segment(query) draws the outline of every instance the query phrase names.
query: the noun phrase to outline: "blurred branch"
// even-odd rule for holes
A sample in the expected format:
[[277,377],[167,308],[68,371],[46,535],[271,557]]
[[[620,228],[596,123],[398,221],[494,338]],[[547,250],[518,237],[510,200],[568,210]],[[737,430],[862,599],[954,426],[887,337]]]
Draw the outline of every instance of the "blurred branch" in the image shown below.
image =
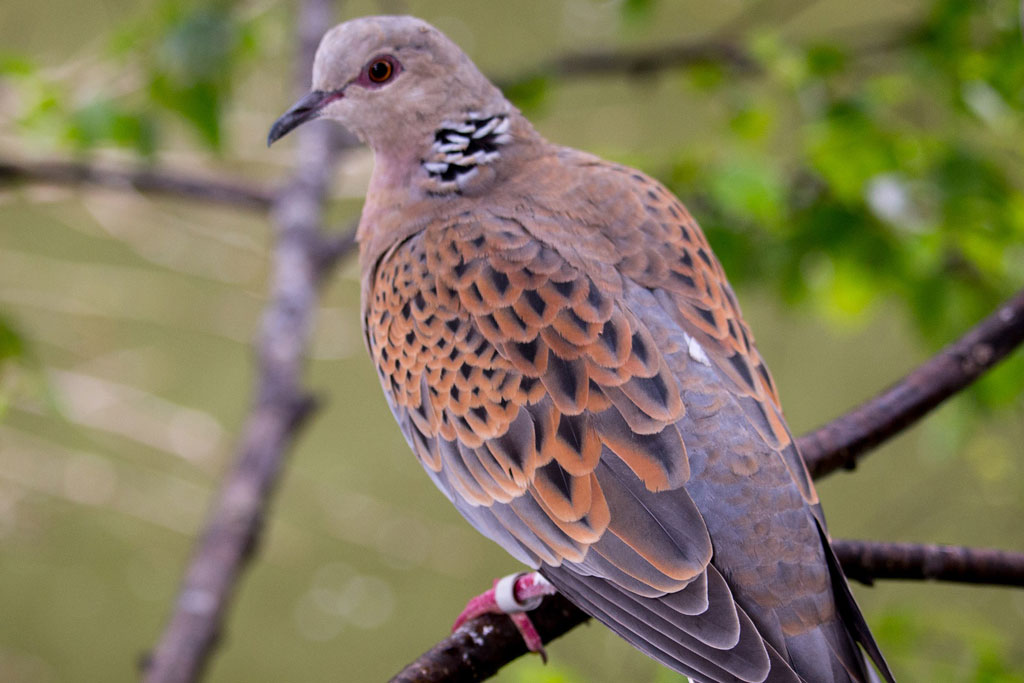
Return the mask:
[[340,233],[341,234],[323,238],[316,254],[317,258],[317,268],[319,276],[323,278],[335,269],[339,263],[351,254],[357,248],[356,233],[356,226],[352,225]]
[[859,457],[907,428],[945,400],[973,383],[986,371],[1024,342],[1024,289],[958,339],[885,391],[842,416],[798,439],[798,447],[813,477],[820,478],[840,468],[854,468]]
[[[241,436],[237,457],[226,474],[187,569],[171,617],[144,671],[148,683],[182,683],[198,680],[216,645],[238,580],[259,539],[264,518],[286,454],[297,433],[314,408],[314,400],[300,384],[321,278],[319,251],[325,239],[321,230],[324,206],[339,151],[331,127],[309,126],[298,131],[297,167],[291,182],[274,200],[272,210],[277,239],[274,251],[273,278],[270,302],[264,314],[258,353],[258,383],[255,397]],[[305,0],[301,6],[298,29],[302,50],[298,65],[302,83],[310,71],[314,52],[321,35],[330,27],[335,8],[331,0]]]
[[[846,574],[852,579],[870,584],[877,579],[919,579],[994,585],[1024,586],[1024,554],[985,549],[946,546],[835,540],[833,546]],[[515,659],[526,653],[525,643],[510,619],[502,615],[485,615],[471,621],[444,639],[391,679],[391,683],[465,683],[484,680]],[[590,618],[559,594],[545,598],[540,607],[529,614],[544,642],[550,642]]]
[[1024,554],[997,550],[951,546],[840,540],[835,540],[832,545],[848,578],[870,585],[875,579],[897,579],[930,580],[1024,587]]
[[[574,78],[615,75],[648,75],[665,70],[702,64],[716,64],[730,68],[734,73],[742,75],[756,75],[764,72],[762,62],[740,42],[730,37],[701,40],[691,40],[640,50],[597,50],[573,52],[554,57],[516,76],[495,81],[499,88],[504,89],[539,78]],[[850,48],[852,56],[863,57],[884,53],[905,45],[915,36],[920,27],[915,25],[896,27],[891,35],[880,38],[873,38]]]
[[535,74],[562,77],[600,76],[619,73],[632,74],[645,74],[667,69],[704,63],[716,63],[726,65],[742,73],[758,73],[761,69],[760,64],[745,48],[732,42],[713,40],[709,41],[690,41],[633,51],[603,50],[569,53],[548,60],[535,70]]
[[83,162],[55,161],[22,162],[9,160],[0,160],[0,186],[21,183],[36,183],[73,186],[90,185],[120,190],[128,190],[179,197],[207,202],[227,204],[241,208],[263,211],[270,209],[273,201],[273,191],[248,181],[201,178],[195,175],[172,171],[141,168],[133,170],[120,170],[98,166]]

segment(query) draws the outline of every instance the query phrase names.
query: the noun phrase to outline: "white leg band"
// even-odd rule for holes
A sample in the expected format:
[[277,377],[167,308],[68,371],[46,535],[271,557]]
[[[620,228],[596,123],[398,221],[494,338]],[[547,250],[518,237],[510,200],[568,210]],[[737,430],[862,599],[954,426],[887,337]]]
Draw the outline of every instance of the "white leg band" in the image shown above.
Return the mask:
[[[538,607],[543,600],[543,596],[536,596],[525,602],[520,602],[515,595],[515,585],[518,579],[527,573],[522,572],[515,574],[509,575],[499,579],[494,588],[496,606],[503,612],[508,613],[529,611]],[[535,581],[547,583],[546,579],[537,574]]]

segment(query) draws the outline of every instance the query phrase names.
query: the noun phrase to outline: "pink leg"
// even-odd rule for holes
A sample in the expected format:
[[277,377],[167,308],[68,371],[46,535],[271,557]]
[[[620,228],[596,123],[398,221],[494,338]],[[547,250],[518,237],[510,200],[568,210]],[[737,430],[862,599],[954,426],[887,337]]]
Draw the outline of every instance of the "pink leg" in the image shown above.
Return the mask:
[[556,592],[553,586],[537,572],[531,572],[512,575],[495,580],[493,588],[471,599],[457,619],[453,627],[453,632],[466,622],[480,615],[490,613],[504,613],[509,615],[513,623],[519,631],[530,651],[540,653],[543,660],[547,661],[541,638],[526,613],[539,605],[543,597]]

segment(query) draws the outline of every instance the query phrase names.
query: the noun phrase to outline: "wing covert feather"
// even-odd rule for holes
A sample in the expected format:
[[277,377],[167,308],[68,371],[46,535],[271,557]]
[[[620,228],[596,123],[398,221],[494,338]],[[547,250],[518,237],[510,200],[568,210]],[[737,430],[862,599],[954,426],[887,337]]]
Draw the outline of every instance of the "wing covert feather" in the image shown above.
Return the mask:
[[[380,263],[365,322],[368,342],[390,403],[420,459],[453,494],[475,507],[490,508],[493,519],[508,521],[510,535],[547,563],[580,562],[592,551],[628,575],[653,581],[663,593],[680,589],[701,573],[711,557],[711,543],[699,511],[680,486],[690,477],[685,445],[676,423],[686,413],[676,378],[646,326],[581,272],[512,223],[496,227],[469,220],[438,227],[439,234],[415,235]],[[675,535],[667,534],[637,494],[619,489],[631,485],[644,493],[673,489],[688,517]],[[632,481],[597,473],[601,461],[623,462]],[[631,532],[632,528],[650,530],[651,534]]]

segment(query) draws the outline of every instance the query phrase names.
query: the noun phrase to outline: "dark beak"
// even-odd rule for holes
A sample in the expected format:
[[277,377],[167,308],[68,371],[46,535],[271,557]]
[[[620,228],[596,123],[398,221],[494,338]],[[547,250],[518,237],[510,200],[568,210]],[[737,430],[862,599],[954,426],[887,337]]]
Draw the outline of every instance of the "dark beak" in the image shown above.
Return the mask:
[[343,96],[343,91],[330,92],[315,90],[304,96],[274,122],[269,132],[267,140],[268,147],[300,125],[318,117],[323,107]]

